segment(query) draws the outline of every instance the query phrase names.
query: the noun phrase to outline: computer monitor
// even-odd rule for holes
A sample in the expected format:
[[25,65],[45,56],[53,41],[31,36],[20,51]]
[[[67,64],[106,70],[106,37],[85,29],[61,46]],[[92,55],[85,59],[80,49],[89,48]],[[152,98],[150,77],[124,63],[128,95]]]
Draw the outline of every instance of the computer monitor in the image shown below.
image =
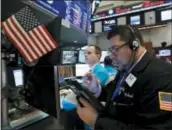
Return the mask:
[[172,20],[172,9],[168,10],[165,10],[161,11],[161,21],[165,21]]
[[102,51],[102,55],[100,61],[100,62],[104,62],[105,57],[108,56],[108,51]]
[[140,25],[141,24],[141,20],[140,15],[134,15],[136,16],[131,16],[130,19],[130,25]]
[[90,68],[88,64],[76,64],[75,67],[75,76],[84,76],[88,71],[89,73]]
[[85,63],[86,62],[85,59],[85,50],[80,50],[79,53],[79,59],[78,57],[79,61],[78,59],[79,63]]
[[9,67],[8,65],[7,70],[7,77],[8,85],[11,87],[23,87],[24,83],[24,81],[23,68],[21,67]]
[[103,31],[109,31],[113,29],[116,25],[116,19],[112,18],[114,19],[104,20],[103,23]]
[[23,81],[23,71],[20,69],[16,70],[13,70],[13,73],[15,84],[16,87],[23,86],[24,82]]
[[61,56],[62,59],[61,64],[76,64],[78,55],[78,51],[74,50],[69,51],[71,50],[63,50],[62,53],[62,58]]
[[159,50],[159,56],[171,56],[171,50],[169,49],[161,49],[163,50]]
[[25,101],[32,106],[54,117],[59,118],[60,118],[60,96],[59,91],[58,72],[58,67],[56,66],[39,66],[29,67],[25,66],[24,68],[24,72],[25,76],[24,75],[25,81],[25,83],[24,88],[26,92],[25,95]]
[[148,11],[150,12],[146,12],[144,13],[145,21],[145,25],[151,25],[156,23],[156,15],[155,11]]

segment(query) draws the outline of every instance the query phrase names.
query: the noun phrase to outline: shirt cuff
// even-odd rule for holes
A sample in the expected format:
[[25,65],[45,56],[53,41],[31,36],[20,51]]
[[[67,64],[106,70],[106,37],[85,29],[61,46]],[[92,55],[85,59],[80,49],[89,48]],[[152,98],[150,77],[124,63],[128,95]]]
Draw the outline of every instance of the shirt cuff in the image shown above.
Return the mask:
[[99,97],[102,91],[102,87],[99,85],[96,93],[94,93],[94,95],[97,99]]

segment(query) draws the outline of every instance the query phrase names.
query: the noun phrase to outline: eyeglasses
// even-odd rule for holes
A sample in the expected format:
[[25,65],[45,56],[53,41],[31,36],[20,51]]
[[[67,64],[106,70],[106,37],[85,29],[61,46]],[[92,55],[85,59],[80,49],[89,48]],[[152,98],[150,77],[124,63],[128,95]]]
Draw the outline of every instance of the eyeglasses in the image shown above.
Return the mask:
[[123,47],[127,45],[128,44],[124,44],[119,46],[116,45],[112,46],[109,48],[108,49],[110,53],[116,53]]

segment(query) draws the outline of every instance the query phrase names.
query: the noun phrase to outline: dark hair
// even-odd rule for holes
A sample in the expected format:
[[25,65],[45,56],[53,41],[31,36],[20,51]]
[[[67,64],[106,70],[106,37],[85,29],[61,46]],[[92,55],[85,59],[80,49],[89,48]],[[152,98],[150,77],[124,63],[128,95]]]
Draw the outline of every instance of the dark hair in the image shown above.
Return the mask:
[[[144,41],[140,32],[137,28],[133,27],[132,26],[133,32],[132,31],[128,26],[129,25],[120,25],[115,27],[108,33],[107,38],[108,40],[117,35],[119,35],[121,40],[127,43],[134,40],[134,37],[139,40],[141,45],[143,46],[144,45]],[[133,33],[134,31],[134,35]]]
[[164,41],[164,42],[161,43],[161,47],[164,48],[165,48],[167,44],[168,43]]
[[101,59],[101,48],[97,45],[93,44],[89,44],[88,46],[96,48],[95,49],[95,52],[98,56],[99,54]]
[[106,56],[104,60],[104,65],[107,66],[107,65],[112,66],[112,58],[111,60],[110,56]]

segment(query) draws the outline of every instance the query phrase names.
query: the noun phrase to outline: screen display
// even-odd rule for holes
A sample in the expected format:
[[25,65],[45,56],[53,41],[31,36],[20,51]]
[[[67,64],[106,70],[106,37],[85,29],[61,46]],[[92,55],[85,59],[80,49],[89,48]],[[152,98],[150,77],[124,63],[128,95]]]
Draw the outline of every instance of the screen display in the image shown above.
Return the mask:
[[116,20],[114,19],[110,19],[112,20],[105,20],[103,23],[104,27],[103,25],[103,31],[108,31],[112,30],[112,29],[116,24]]
[[63,51],[62,54],[62,64],[75,64],[77,61],[77,51]]
[[117,20],[118,25],[126,25],[126,17],[119,17]]
[[170,20],[172,19],[172,10],[164,10],[166,11],[162,11],[161,14],[161,21]]
[[85,63],[85,52],[86,51],[83,50],[79,51],[79,63]]
[[167,50],[159,50],[159,56],[171,56],[171,50],[165,49]]
[[145,12],[144,16],[145,14],[145,24],[148,25],[155,24],[156,22],[155,11],[151,11],[149,12]]
[[107,55],[108,57],[108,51],[102,51],[102,55],[100,61],[100,62],[104,62],[104,59]]
[[13,70],[13,72],[15,84],[16,88],[18,86],[22,86],[23,84],[23,71],[21,70]]
[[90,69],[89,65],[87,64],[76,64],[75,67],[76,71],[75,69],[75,76],[84,76]]
[[97,21],[99,22],[95,22],[94,25],[94,31],[95,33],[99,33],[102,32],[102,21]]
[[131,16],[130,19],[130,24],[133,25],[140,25],[140,15],[136,15],[138,16]]

